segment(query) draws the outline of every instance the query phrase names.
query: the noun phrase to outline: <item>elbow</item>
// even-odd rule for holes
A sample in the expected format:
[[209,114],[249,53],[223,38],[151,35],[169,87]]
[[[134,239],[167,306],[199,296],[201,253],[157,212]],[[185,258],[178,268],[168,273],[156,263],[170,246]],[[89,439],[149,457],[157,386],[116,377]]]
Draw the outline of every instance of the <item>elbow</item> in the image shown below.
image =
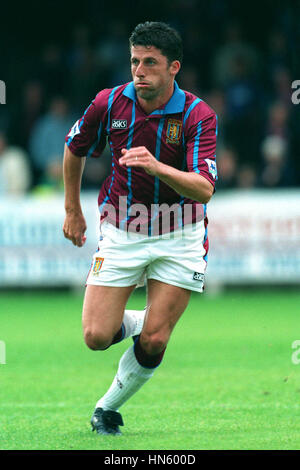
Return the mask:
[[201,195],[201,198],[199,198],[199,202],[201,202],[203,204],[207,204],[210,200],[213,195],[214,191],[214,189],[211,185],[211,188],[207,188]]
[[207,204],[210,200],[213,194],[214,193],[211,193],[207,195],[204,199],[202,203],[205,204]]
[[199,202],[203,203],[201,204],[206,204],[210,201],[211,197],[210,195],[210,197],[206,197],[204,198],[203,196]]
[[197,175],[198,179],[197,181],[198,191],[197,189],[198,197],[195,199],[199,202],[203,204],[207,204],[210,200],[214,193],[214,188],[213,184],[201,175]]

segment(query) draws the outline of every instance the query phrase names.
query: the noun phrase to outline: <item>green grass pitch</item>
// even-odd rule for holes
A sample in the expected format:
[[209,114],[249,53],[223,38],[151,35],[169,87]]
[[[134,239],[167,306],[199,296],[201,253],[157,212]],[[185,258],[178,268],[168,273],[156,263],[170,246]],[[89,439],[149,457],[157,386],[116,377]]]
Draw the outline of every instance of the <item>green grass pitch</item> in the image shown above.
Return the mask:
[[[300,380],[300,364],[292,363],[292,343],[300,337],[300,293],[282,291],[230,291],[215,297],[208,295],[193,294],[188,308],[177,325],[167,349],[164,360],[152,379],[120,409],[125,423],[122,436],[100,436],[91,432],[89,421],[95,404],[111,383],[122,353],[132,343],[130,338],[104,352],[90,351],[83,342],[81,328],[82,295],[61,292],[35,293],[0,293],[0,339],[6,345],[6,363],[0,365],[0,449],[53,450],[131,450],[270,449],[300,449]],[[137,291],[129,301],[128,308],[143,308],[145,300],[144,293]]]

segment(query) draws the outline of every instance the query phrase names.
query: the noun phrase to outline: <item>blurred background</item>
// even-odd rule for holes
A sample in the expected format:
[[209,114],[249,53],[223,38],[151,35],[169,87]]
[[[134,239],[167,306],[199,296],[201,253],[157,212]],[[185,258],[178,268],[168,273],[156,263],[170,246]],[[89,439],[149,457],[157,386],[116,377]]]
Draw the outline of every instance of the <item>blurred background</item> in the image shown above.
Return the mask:
[[83,179],[83,206],[88,224],[88,239],[84,248],[77,250],[62,237],[63,205],[62,160],[65,135],[100,90],[130,81],[128,37],[137,23],[150,20],[167,22],[182,34],[184,46],[184,61],[177,80],[181,88],[191,91],[207,102],[218,113],[219,125],[217,156],[218,178],[215,195],[209,206],[209,228],[210,252],[206,285],[216,288],[227,285],[300,284],[300,105],[292,102],[292,82],[300,78],[300,36],[299,31],[300,1],[252,1],[250,6],[238,1],[215,0],[209,1],[184,0],[140,2],[87,0],[83,3],[75,1],[8,4],[1,7],[0,52],[0,79],[6,84],[6,104],[0,104],[0,287],[67,286],[83,285],[93,252],[97,244],[97,192],[110,169],[110,156],[108,148],[101,159],[88,160]]

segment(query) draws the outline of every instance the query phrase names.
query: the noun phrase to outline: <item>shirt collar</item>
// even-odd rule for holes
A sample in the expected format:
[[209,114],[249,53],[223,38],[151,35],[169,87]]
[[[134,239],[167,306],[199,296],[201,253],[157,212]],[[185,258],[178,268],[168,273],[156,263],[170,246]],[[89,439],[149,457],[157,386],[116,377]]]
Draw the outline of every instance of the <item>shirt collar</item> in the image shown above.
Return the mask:
[[[184,109],[186,97],[184,91],[180,89],[176,81],[174,81],[174,90],[173,94],[170,99],[162,109],[158,109],[152,112],[150,115],[157,115],[174,114],[182,112]],[[133,81],[127,85],[123,91],[123,95],[136,102],[137,99]]]

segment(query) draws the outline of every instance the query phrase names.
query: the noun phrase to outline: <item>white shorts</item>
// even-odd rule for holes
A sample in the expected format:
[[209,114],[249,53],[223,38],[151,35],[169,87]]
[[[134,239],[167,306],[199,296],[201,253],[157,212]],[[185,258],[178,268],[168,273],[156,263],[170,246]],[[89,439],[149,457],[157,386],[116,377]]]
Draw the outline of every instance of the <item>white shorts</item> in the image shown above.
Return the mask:
[[118,229],[106,221],[101,224],[101,235],[97,251],[94,255],[91,267],[86,281],[86,285],[99,285],[121,287],[137,285],[138,287],[144,285],[145,279],[155,279],[159,281],[193,291],[202,292],[204,285],[204,274],[206,266],[204,242],[206,233],[203,220],[194,224],[164,235],[148,237],[137,233],[132,233]]

